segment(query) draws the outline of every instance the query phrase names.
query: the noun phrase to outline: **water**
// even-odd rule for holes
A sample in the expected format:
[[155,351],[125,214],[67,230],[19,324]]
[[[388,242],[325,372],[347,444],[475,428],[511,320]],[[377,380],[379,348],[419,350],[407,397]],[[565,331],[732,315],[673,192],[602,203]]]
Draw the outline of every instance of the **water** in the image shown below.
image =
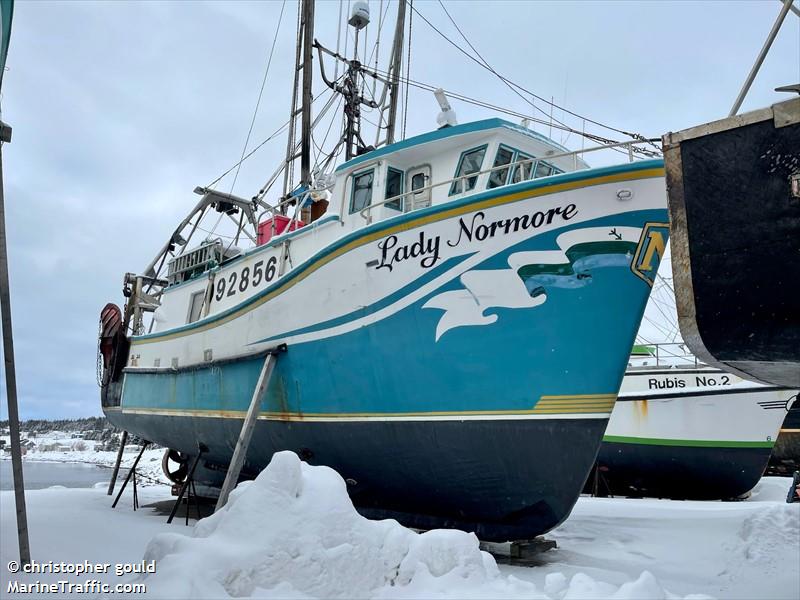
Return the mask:
[[[30,490],[41,489],[56,485],[72,488],[88,488],[97,483],[110,481],[111,470],[93,465],[78,463],[58,463],[23,461],[23,472],[25,489]],[[13,482],[12,465],[10,460],[0,460],[0,490],[13,490]]]

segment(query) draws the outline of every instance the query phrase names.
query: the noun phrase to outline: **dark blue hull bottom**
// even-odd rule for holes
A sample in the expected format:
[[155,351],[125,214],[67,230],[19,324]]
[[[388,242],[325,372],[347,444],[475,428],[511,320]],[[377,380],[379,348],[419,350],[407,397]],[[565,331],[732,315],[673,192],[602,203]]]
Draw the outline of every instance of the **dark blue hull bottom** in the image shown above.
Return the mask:
[[[268,464],[274,452],[291,449],[310,464],[332,466],[347,482],[350,495],[359,512],[371,518],[394,518],[406,526],[424,529],[445,527],[475,532],[480,539],[491,541],[530,539],[553,528],[566,518],[582,490],[596,454],[586,449],[598,447],[607,423],[604,419],[521,419],[517,420],[308,422],[257,421],[244,472],[251,478]],[[110,421],[149,440],[195,455],[199,442],[209,447],[203,458],[209,466],[227,467],[243,421],[236,419],[177,417],[109,412]]]
[[[750,491],[757,483],[765,471],[771,452],[771,448],[734,448],[667,446],[603,442],[598,455],[598,462],[601,477],[597,484],[597,491],[601,494],[637,496],[692,500],[714,500],[735,498]],[[592,473],[586,484],[586,493],[594,491],[596,473]]]

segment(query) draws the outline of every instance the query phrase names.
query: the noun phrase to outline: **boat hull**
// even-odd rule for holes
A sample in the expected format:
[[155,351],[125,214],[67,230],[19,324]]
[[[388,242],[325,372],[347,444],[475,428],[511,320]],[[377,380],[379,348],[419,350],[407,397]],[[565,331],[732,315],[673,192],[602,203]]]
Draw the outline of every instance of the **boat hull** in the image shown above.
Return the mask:
[[[309,463],[331,466],[348,482],[348,491],[356,507],[369,518],[395,518],[406,526],[424,529],[446,527],[475,532],[480,539],[498,541],[533,537],[556,526],[569,513],[593,463],[595,455],[583,449],[597,446],[606,422],[598,419],[552,419],[542,420],[347,422],[339,423],[258,421],[245,467],[245,477],[251,478],[268,464],[274,452],[291,449]],[[230,443],[236,439],[240,422],[217,418],[200,419],[140,415],[126,418],[126,426],[149,438],[162,438],[167,426],[171,445],[188,450],[196,448],[197,438],[207,441],[209,450],[202,457],[212,465],[224,465],[230,457]],[[221,478],[203,483],[219,486]]]
[[706,363],[763,383],[793,387],[800,387],[800,312],[798,308],[800,265],[797,256],[800,233],[800,198],[793,178],[800,176],[800,99],[792,99],[769,107],[663,136],[672,231],[672,259],[677,309],[682,337],[695,355]]
[[[597,471],[587,484],[587,491],[609,494],[704,500],[736,498],[751,490],[764,473],[789,402],[797,391],[759,386],[741,380],[730,374],[710,369],[685,370],[668,369],[648,374],[627,375],[598,454]],[[641,380],[630,385],[631,378]]]
[[786,415],[770,459],[770,467],[769,472],[774,474],[789,475],[800,468],[800,404],[796,395]]
[[329,465],[354,482],[349,489],[355,503],[369,516],[393,516],[410,527],[461,527],[489,540],[527,539],[547,531],[566,518],[590,470],[615,399],[668,233],[661,167],[656,163],[603,172],[571,174],[518,185],[419,211],[362,229],[311,257],[252,298],[195,324],[133,339],[118,399],[107,398],[106,413],[112,422],[147,439],[193,455],[205,444],[204,462],[224,468],[229,461],[268,349],[286,343],[262,400],[256,430],[246,458],[251,476],[266,465],[275,451],[292,450],[311,463]]

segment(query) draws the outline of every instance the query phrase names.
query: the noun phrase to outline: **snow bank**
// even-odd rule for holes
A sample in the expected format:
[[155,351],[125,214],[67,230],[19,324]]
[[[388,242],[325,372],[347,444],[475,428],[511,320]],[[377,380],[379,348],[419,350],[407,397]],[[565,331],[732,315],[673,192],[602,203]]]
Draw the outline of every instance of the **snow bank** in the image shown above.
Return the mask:
[[569,582],[561,573],[549,574],[542,592],[534,584],[509,576],[502,576],[492,556],[480,550],[476,536],[456,530],[433,530],[419,535],[392,520],[370,521],[360,516],[352,506],[343,479],[332,469],[307,465],[291,452],[276,453],[270,465],[253,481],[238,485],[224,510],[197,523],[190,536],[174,533],[158,534],[149,544],[143,558],[157,562],[157,573],[143,576],[150,597],[189,598],[250,597],[283,598],[524,598],[565,600],[586,598],[651,599],[676,598],[664,590],[650,572],[644,572],[637,580],[618,586],[599,582],[584,574],[575,574]]

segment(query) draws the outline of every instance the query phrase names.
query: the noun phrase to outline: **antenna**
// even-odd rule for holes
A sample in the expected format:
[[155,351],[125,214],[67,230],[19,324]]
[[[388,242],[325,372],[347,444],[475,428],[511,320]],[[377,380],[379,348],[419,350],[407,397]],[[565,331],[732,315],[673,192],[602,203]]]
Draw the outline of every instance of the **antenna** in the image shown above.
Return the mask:
[[455,112],[450,105],[444,90],[439,88],[434,91],[434,95],[442,111],[438,115],[436,120],[440,128],[457,125],[457,118]]

